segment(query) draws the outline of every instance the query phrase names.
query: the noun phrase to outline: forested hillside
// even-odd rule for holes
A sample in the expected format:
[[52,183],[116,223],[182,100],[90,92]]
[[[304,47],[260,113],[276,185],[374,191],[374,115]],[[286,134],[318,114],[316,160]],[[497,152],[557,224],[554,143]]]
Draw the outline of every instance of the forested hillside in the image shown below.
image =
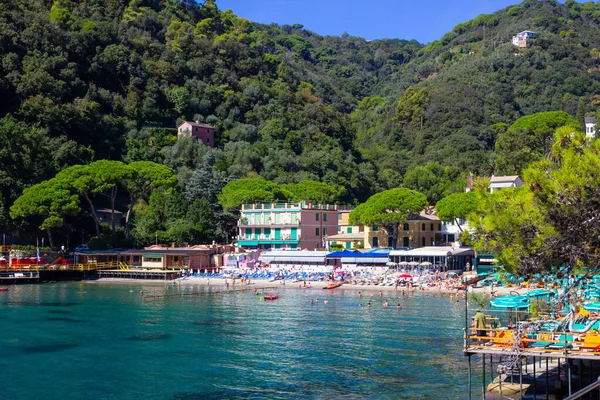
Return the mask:
[[[439,40],[424,46],[413,40],[373,40],[350,37],[322,37],[299,26],[260,25],[219,9],[213,0],[198,4],[173,0],[6,0],[0,4],[0,226],[8,230],[35,231],[37,225],[28,219],[12,221],[8,209],[25,188],[51,178],[65,168],[98,160],[151,161],[173,168],[179,181],[175,188],[158,192],[136,206],[133,233],[141,242],[151,241],[156,232],[165,232],[164,239],[228,237],[230,230],[218,228],[234,219],[216,204],[216,195],[230,179],[260,176],[279,185],[309,180],[337,183],[346,189],[341,201],[353,204],[378,191],[403,185],[424,192],[430,202],[459,189],[467,173],[512,173],[517,167],[494,151],[496,140],[521,116],[544,111],[565,111],[581,122],[584,115],[594,115],[599,87],[600,5],[533,0],[460,24]],[[203,121],[216,127],[216,149],[209,149],[193,139],[177,139],[175,128],[182,119]],[[510,43],[512,35],[527,29],[538,33],[530,48],[518,49]],[[68,230],[85,225],[85,216],[70,216]],[[124,190],[115,201],[121,211],[127,210],[128,198]],[[182,235],[181,221],[187,224]]]

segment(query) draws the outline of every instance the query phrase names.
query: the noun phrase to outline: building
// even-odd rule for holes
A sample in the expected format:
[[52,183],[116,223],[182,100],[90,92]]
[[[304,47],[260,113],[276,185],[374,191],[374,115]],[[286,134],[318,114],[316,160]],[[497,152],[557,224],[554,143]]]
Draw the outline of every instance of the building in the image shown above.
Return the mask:
[[338,214],[338,223],[337,234],[330,236],[330,244],[336,244],[340,245],[345,249],[360,249],[364,248],[365,241],[364,226],[360,225],[356,226],[349,223],[349,215],[353,208],[347,208],[343,209],[340,207]]
[[451,245],[456,242],[460,241],[460,237],[463,231],[469,230],[466,220],[462,218],[458,218],[458,220],[442,221],[442,238],[441,245]]
[[594,138],[596,134],[596,121],[595,117],[585,117],[585,130],[586,138]]
[[244,204],[241,209],[241,214],[238,223],[239,230],[238,245],[250,249],[289,249],[293,250],[302,249],[313,250],[328,247],[329,236],[336,233],[338,229],[338,208],[334,205],[314,205],[303,201],[298,203],[278,203]]
[[492,193],[496,190],[504,188],[511,188],[520,187],[524,184],[521,178],[517,175],[513,176],[492,176],[490,180],[490,184],[489,188],[491,193]]
[[334,263],[335,261],[328,262],[327,255],[331,252],[327,251],[292,251],[277,250],[273,251],[262,252],[259,258],[261,264],[266,265],[274,270],[292,270],[297,269],[319,271],[331,271],[335,267]]
[[[112,210],[107,208],[99,208],[95,209],[98,219],[100,223],[112,224]],[[115,226],[121,226],[122,212],[115,210],[114,211]]]
[[[442,223],[435,213],[434,209],[428,209],[418,214],[409,216],[408,220],[399,227],[398,238],[396,247],[411,248],[425,246],[434,246],[442,243]],[[365,239],[365,249],[374,249],[380,247],[392,248],[392,239],[385,228],[377,226],[371,227],[365,227],[364,231]]]
[[407,250],[392,250],[389,255],[390,262],[394,262],[402,269],[403,266],[410,267],[416,267],[427,266],[440,271],[461,270],[465,270],[467,263],[473,264],[474,250],[470,247],[464,247],[440,246],[432,247],[428,246]]
[[193,137],[201,140],[204,145],[208,147],[214,148],[214,127],[210,125],[202,123],[198,121],[183,121],[178,127],[178,137]]
[[526,31],[519,32],[517,35],[512,37],[512,41],[513,45],[514,45],[521,48],[525,48],[530,44],[532,39],[534,39],[536,35],[536,33],[531,31],[526,30]]

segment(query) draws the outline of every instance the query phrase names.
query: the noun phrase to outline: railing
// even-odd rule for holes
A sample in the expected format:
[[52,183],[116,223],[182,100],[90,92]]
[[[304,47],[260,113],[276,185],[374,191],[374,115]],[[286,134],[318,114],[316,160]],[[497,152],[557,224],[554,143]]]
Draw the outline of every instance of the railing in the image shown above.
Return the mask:
[[295,236],[297,237],[293,237],[290,235],[281,235],[278,239],[273,236],[263,236],[265,235],[257,236],[241,236],[237,235],[237,240],[242,240],[254,241],[259,240],[266,241],[287,240],[296,240],[300,241],[301,237],[300,235]]
[[597,381],[592,383],[571,395],[565,398],[564,400],[574,400],[579,399],[584,395],[588,393],[597,388],[600,388],[600,376]]

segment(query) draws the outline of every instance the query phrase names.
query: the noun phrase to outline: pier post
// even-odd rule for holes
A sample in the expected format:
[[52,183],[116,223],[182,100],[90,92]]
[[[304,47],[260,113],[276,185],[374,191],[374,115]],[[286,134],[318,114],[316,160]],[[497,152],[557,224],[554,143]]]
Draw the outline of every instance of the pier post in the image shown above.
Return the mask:
[[472,398],[472,391],[471,372],[471,354],[469,354],[468,357],[468,399],[471,400]]
[[486,355],[484,354],[486,353],[482,354],[482,373],[483,371],[482,378],[482,396],[483,400],[487,399],[486,398],[486,384],[485,363]]
[[536,370],[536,364],[535,355],[533,358],[533,378],[534,396],[534,400],[536,400],[536,395],[537,389],[536,385],[537,381]]
[[572,393],[571,380],[571,361],[570,359],[566,359],[567,365],[568,383],[568,393],[569,397]]
[[546,386],[545,384],[546,390],[546,398],[548,398],[549,394],[549,384],[548,367],[548,359],[546,356]]
[[523,378],[522,371],[522,359],[519,359],[519,386],[520,400],[524,399],[523,398],[523,388],[522,383],[523,385],[523,381],[522,376]]

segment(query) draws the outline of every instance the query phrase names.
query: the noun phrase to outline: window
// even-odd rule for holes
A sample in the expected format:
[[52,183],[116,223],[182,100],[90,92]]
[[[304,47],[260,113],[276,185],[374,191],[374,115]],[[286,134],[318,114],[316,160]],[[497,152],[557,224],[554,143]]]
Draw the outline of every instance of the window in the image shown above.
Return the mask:
[[199,130],[199,128],[198,127],[194,127],[195,132],[198,132]]
[[425,223],[422,223],[421,227],[421,231],[425,231],[426,230],[426,226]]
[[342,213],[338,213],[338,221],[343,219]]
[[347,233],[352,233],[352,227],[348,227],[347,229]]
[[377,232],[378,230],[378,226],[374,225],[373,224],[372,230],[373,232]]
[[326,236],[327,234],[327,229],[325,226],[323,229],[323,235]]
[[316,220],[317,221],[319,221],[319,213],[317,213],[315,214]]
[[430,225],[430,230],[433,231],[434,231],[434,225],[432,222]]
[[319,232],[319,228],[315,228],[315,235],[318,236],[319,236],[320,230]]
[[342,231],[342,227],[338,225],[338,232],[341,232]]
[[323,221],[327,221],[327,214],[324,213],[323,216]]
[[403,230],[405,231],[409,231],[410,227],[409,229],[409,224],[407,223],[406,222],[403,226]]
[[426,244],[426,238],[423,237],[421,241],[422,243],[423,248]]
[[373,248],[377,248],[378,246],[378,237],[373,237],[372,240],[372,246]]
[[210,139],[209,136],[207,139],[207,143],[210,143]]
[[430,245],[433,246],[434,246],[434,238],[431,238],[430,241]]
[[208,127],[206,130],[207,133],[210,133],[210,131]]
[[438,224],[438,231],[441,231],[442,229],[442,224],[440,224],[442,223]]
[[182,132],[184,130],[181,128],[179,128],[179,132]]

